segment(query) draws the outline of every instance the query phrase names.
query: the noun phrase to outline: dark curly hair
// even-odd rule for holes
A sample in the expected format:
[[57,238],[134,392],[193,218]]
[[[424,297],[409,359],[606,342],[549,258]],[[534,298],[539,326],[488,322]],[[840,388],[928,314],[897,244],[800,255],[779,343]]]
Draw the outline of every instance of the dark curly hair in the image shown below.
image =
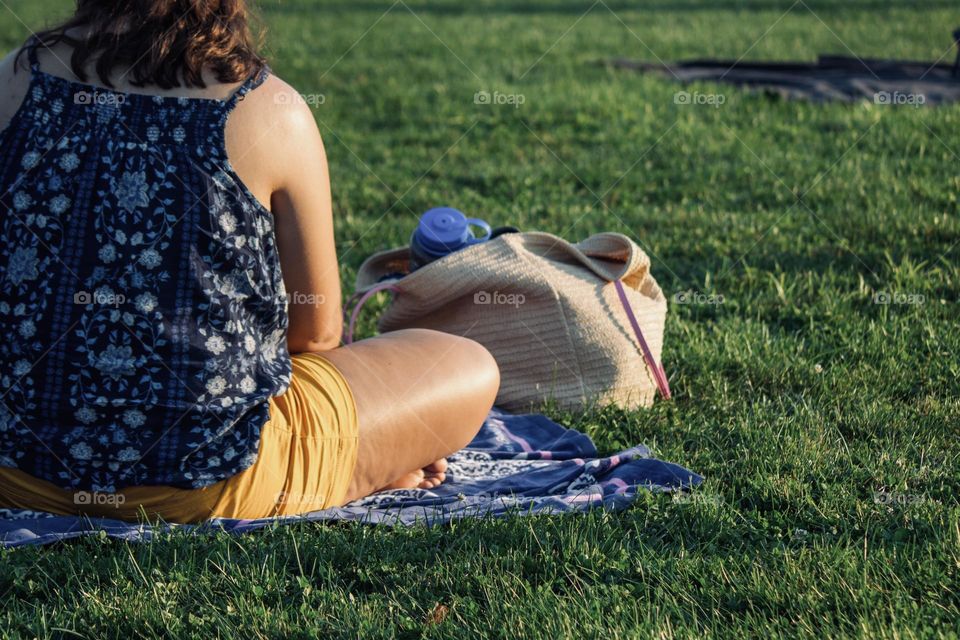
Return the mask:
[[[184,86],[204,88],[203,70],[208,67],[222,83],[240,82],[262,70],[267,61],[257,53],[259,40],[255,40],[250,26],[251,14],[245,0],[78,0],[75,15],[61,25],[38,33],[23,46],[17,57],[32,48],[49,48],[62,41],[73,48],[70,64],[73,72],[81,81],[88,81],[85,70],[90,60],[94,59],[97,76],[105,86],[112,87],[109,76],[117,67],[128,71],[129,83],[138,87],[153,85],[165,89]],[[86,34],[78,38],[77,31]]]

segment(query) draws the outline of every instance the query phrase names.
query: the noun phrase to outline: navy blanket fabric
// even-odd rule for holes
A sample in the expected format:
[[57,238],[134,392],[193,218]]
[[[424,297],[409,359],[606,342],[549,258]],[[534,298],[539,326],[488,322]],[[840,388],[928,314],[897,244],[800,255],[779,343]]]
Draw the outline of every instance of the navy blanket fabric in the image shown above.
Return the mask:
[[587,435],[564,427],[540,415],[512,415],[493,410],[475,440],[468,447],[449,458],[448,481],[433,490],[399,490],[378,493],[345,506],[294,517],[247,520],[219,519],[203,525],[146,525],[115,520],[59,516],[29,511],[0,509],[0,542],[5,547],[44,544],[90,535],[103,535],[131,541],[149,541],[156,532],[175,529],[199,535],[219,530],[235,533],[249,532],[269,525],[303,521],[353,521],[384,525],[436,524],[467,517],[500,517],[510,514],[522,515],[584,511],[596,507],[621,510],[635,500],[640,491],[669,492],[692,488],[702,483],[702,477],[682,467],[653,458],[645,446],[637,446],[608,457],[599,457],[595,446]]

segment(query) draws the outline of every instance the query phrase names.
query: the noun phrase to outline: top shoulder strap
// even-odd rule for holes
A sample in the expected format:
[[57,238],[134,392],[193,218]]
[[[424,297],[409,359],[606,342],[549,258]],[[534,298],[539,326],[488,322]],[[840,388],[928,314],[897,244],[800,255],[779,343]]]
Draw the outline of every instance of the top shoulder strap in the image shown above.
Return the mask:
[[26,52],[31,71],[35,73],[39,71],[39,64],[37,50],[41,45],[39,41],[35,36],[31,36],[22,47]]
[[246,95],[264,83],[271,73],[269,66],[264,65],[260,70],[245,81],[229,99],[226,104],[226,112],[228,113],[234,109],[238,103],[244,99]]

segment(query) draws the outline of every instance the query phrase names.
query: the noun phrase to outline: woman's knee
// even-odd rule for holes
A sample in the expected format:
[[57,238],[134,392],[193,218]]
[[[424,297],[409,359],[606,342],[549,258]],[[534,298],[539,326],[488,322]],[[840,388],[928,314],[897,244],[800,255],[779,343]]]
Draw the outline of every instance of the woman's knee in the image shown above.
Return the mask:
[[487,349],[475,341],[460,337],[452,336],[456,345],[451,349],[457,352],[457,376],[466,383],[460,385],[456,404],[456,428],[462,432],[460,447],[467,445],[478,432],[494,403],[499,389],[500,379],[499,368],[494,358]]
[[407,329],[383,334],[382,338],[393,341],[399,351],[403,352],[402,359],[422,368],[421,376],[416,376],[419,385],[429,381],[428,385],[435,393],[446,394],[454,403],[463,408],[469,407],[485,413],[491,407],[499,390],[500,378],[499,368],[493,356],[484,346],[469,338],[427,329]]
[[500,379],[499,366],[491,353],[481,344],[469,338],[433,331],[429,331],[431,339],[440,343],[438,347],[445,355],[445,359],[449,365],[456,369],[455,375],[462,380],[468,380],[471,386],[481,398],[488,398],[491,404],[499,389]]
[[460,338],[463,342],[462,348],[466,354],[465,358],[472,376],[474,376],[477,383],[478,390],[484,398],[488,399],[488,403],[492,405],[499,390],[500,382],[500,372],[498,364],[489,350],[478,342],[465,338]]

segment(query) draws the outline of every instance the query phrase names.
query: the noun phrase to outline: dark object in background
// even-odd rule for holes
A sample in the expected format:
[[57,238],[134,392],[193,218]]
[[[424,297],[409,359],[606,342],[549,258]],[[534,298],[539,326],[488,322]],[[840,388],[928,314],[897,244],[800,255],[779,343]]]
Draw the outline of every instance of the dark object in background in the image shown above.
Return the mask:
[[512,226],[502,226],[493,229],[491,233],[491,239],[496,238],[504,234],[511,233],[519,233],[520,229],[516,227]]
[[957,49],[957,54],[952,71],[952,75],[955,77],[960,77],[960,27],[953,32],[954,39]]
[[[745,62],[710,60],[694,60],[667,64],[639,62],[623,59],[612,60],[608,64],[614,67],[657,73],[684,83],[699,81],[721,82],[752,88],[779,95],[787,99],[803,99],[819,102],[834,100],[851,102],[864,99],[880,104],[933,105],[960,101],[960,79],[957,75],[960,59],[953,65],[928,62],[868,59],[840,56],[820,56],[816,63],[787,62]],[[960,47],[960,28],[954,33]]]

